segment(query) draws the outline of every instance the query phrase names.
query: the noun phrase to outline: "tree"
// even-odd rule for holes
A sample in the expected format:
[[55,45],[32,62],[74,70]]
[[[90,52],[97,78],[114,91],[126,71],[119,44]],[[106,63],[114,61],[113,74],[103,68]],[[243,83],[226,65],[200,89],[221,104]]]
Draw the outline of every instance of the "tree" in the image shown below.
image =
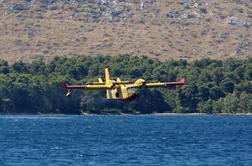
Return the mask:
[[42,61],[33,61],[29,66],[29,72],[33,74],[44,74],[45,72],[46,66],[44,62]]
[[234,88],[234,84],[231,80],[227,78],[228,79],[224,79],[221,83],[221,87],[222,91],[226,92],[227,93],[233,93]]
[[197,93],[198,95],[198,89],[196,85],[194,84],[188,84],[190,85],[185,85],[182,89],[178,94],[177,97],[178,102],[178,107],[177,111],[180,112],[188,113],[197,112],[196,109],[197,111],[198,98]]
[[10,72],[9,66],[7,61],[3,60],[0,60],[0,73],[7,74]]
[[233,94],[228,94],[223,100],[223,108],[222,106],[223,112],[228,113],[234,113],[238,112],[239,108],[239,98]]
[[170,105],[167,103],[165,101],[162,95],[159,91],[155,90],[143,89],[139,92],[139,97],[134,101],[131,104],[130,102],[130,107],[131,107],[141,113],[149,114],[150,113],[170,112],[172,111]]
[[219,87],[215,86],[211,88],[210,91],[210,98],[214,100],[218,100],[220,98],[224,97],[225,95],[221,89]]
[[210,96],[209,92],[209,88],[205,85],[200,85],[198,89],[198,92],[199,100],[201,100],[205,101],[209,99],[209,94]]
[[17,62],[12,65],[12,70],[19,73],[24,73],[28,71],[27,65],[21,61]]
[[204,102],[204,101],[199,102],[198,107],[198,112],[201,113],[205,113],[209,114],[213,113],[213,103],[214,101],[210,99]]
[[[71,58],[61,58],[57,57],[47,63],[40,61],[35,61],[31,63],[24,63],[20,61],[9,65],[7,61],[0,60],[0,113],[55,113],[78,114],[82,112],[101,113],[142,113],[165,112],[196,112],[215,113],[228,112],[232,113],[241,112],[252,112],[251,106],[252,82],[252,59],[236,60],[215,60],[205,59],[194,62],[188,62],[184,60],[175,61],[175,60],[163,62],[145,57],[140,57],[124,55],[118,56],[78,56]],[[72,84],[80,84],[90,81],[96,81],[97,76],[103,76],[105,65],[110,65],[112,76],[116,77],[120,75],[123,80],[133,80],[137,78],[142,78],[148,81],[174,81],[178,78],[186,76],[187,80],[186,85],[182,89],[178,90],[173,87],[165,89],[161,88],[149,89],[142,89],[139,93],[137,100],[129,103],[120,101],[109,101],[104,98],[106,92],[96,91],[74,91],[74,95],[69,98],[64,97],[66,92],[61,86],[62,82],[66,81]]]
[[239,105],[239,112],[247,113],[251,112],[252,108],[252,95],[251,93],[249,94],[245,92],[242,92],[240,96]]
[[217,82],[216,83],[216,84],[220,84],[220,82],[224,79],[223,68],[217,67],[219,68],[214,69],[213,73],[212,74],[213,81]]
[[245,76],[246,80],[252,80],[252,65],[251,68],[247,69],[245,73]]
[[97,64],[90,66],[90,67],[88,71],[88,76],[93,77],[98,75],[99,73],[99,66]]
[[222,107],[223,109],[223,99],[222,98],[216,101],[213,101],[212,106],[212,110],[213,108],[212,113],[222,113],[223,111]]

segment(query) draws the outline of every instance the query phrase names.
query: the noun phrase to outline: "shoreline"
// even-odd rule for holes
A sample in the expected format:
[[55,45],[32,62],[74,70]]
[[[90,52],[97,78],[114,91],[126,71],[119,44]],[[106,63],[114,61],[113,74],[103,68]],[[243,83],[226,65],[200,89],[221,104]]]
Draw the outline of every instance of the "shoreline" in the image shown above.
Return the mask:
[[214,115],[219,116],[244,116],[242,115],[247,116],[251,116],[252,114],[252,113],[214,113],[210,114],[204,113],[154,113],[149,115],[167,116],[184,116],[182,115],[191,116],[210,116]]
[[42,113],[34,114],[28,114],[24,113],[16,114],[1,114],[0,112],[0,116],[64,116],[68,115],[79,116],[100,116],[98,115],[105,116],[114,116],[112,115],[121,116],[137,116],[146,115],[163,116],[252,116],[252,113],[214,113],[210,114],[204,113],[161,113],[143,114],[129,114],[125,113],[111,114],[112,113],[104,114],[94,114],[90,113],[72,114],[40,114]]

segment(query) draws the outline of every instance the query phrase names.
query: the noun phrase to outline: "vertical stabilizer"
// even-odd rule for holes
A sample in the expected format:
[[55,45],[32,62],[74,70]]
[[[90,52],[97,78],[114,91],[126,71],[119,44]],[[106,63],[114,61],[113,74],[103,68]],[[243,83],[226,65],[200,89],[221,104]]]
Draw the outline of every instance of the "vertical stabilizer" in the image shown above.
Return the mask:
[[107,85],[110,81],[110,75],[109,68],[110,67],[106,66],[105,71],[105,81]]

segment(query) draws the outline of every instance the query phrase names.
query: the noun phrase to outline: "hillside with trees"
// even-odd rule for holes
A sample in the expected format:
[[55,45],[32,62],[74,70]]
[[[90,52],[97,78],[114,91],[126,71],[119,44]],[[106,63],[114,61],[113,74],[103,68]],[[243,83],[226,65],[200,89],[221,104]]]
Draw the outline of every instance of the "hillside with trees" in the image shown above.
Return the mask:
[[[191,62],[184,60],[160,61],[144,57],[140,57],[125,55],[119,56],[77,56],[73,58],[62,58],[56,57],[48,63],[40,61],[34,61],[31,63],[25,63],[20,61],[13,64],[8,64],[8,61],[0,60],[0,114],[46,114],[50,113],[77,114],[87,113],[100,114],[118,114],[123,113],[138,114],[161,113],[167,112],[178,113],[252,113],[252,58],[240,60],[235,59],[219,60],[204,59]],[[66,81],[72,84],[80,84],[91,81],[96,81],[97,77],[103,77],[105,65],[110,65],[112,76],[119,77],[124,80],[135,80],[139,78],[143,78],[147,81],[174,81],[183,77],[187,77],[187,84],[180,89],[172,88],[165,88],[141,89],[136,100],[131,102],[115,101],[110,101],[105,99],[105,92],[101,91],[88,91],[80,90],[74,91],[72,97],[65,97],[66,92],[62,87],[62,82]]]

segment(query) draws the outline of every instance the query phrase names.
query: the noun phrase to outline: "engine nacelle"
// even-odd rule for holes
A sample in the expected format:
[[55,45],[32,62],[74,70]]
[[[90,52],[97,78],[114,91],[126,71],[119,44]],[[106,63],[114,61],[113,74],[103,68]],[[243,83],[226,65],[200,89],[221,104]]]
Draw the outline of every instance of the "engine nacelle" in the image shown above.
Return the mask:
[[145,80],[143,79],[139,79],[135,81],[135,84],[139,86],[143,86],[145,84]]

